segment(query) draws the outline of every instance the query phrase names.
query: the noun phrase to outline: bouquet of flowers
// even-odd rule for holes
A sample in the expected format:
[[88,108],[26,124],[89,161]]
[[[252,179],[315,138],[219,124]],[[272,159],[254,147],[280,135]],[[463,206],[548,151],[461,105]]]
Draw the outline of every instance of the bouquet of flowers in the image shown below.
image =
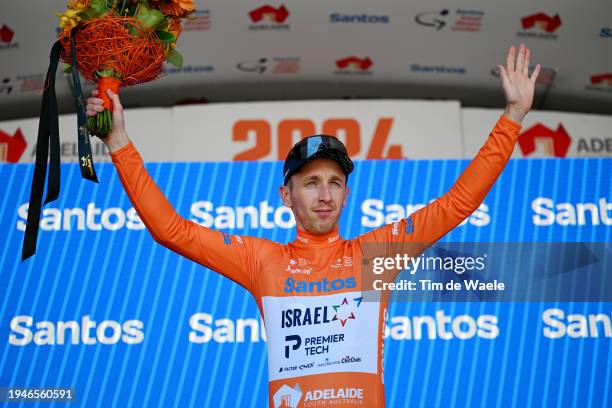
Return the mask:
[[84,77],[98,84],[99,97],[104,100],[105,111],[93,117],[89,118],[87,124],[90,131],[100,137],[105,137],[111,129],[112,104],[106,93],[106,88],[118,93],[120,87],[133,85],[154,80],[160,75],[164,60],[178,67],[182,65],[183,58],[175,48],[177,40],[181,32],[181,21],[195,11],[194,0],[70,0],[67,10],[62,14],[58,14],[61,31],[59,38],[63,48],[61,59],[68,64],[72,64],[71,40],[74,35],[76,57],[79,70]]
[[[55,77],[59,60],[63,61],[71,66],[77,105],[77,115],[79,164],[82,177],[93,182],[98,182],[93,163],[89,138],[91,134],[105,138],[112,128],[112,103],[107,94],[107,88],[118,94],[120,87],[152,81],[159,76],[165,61],[180,67],[182,63],[182,56],[175,49],[177,40],[181,32],[181,21],[195,10],[193,0],[70,0],[67,10],[59,15],[61,31],[58,39],[52,47],[40,115],[35,164],[30,195],[28,215],[22,252],[22,261],[32,256],[36,250],[45,179],[47,183],[45,205],[59,198],[60,184],[60,153],[58,111],[55,89]],[[80,85],[79,72],[87,79],[98,84],[99,97],[104,100],[105,110],[94,117],[87,119]]]

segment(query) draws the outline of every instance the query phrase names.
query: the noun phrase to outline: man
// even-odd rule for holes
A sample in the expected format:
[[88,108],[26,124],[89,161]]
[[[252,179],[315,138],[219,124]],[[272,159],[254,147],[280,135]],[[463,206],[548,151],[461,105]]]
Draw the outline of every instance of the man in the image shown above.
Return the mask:
[[[254,296],[264,319],[268,343],[269,403],[271,407],[313,406],[321,403],[341,407],[359,406],[380,407],[385,406],[383,371],[383,336],[387,313],[387,300],[364,301],[362,291],[372,290],[360,270],[366,247],[371,243],[387,249],[391,244],[423,243],[421,250],[439,239],[475,211],[502,171],[513,150],[523,118],[531,108],[535,82],[540,69],[538,64],[532,75],[528,75],[530,51],[522,44],[517,54],[514,46],[509,49],[505,66],[499,66],[507,105],[505,111],[477,156],[467,167],[454,185],[446,194],[405,219],[379,228],[352,240],[343,240],[338,234],[338,221],[349,194],[346,182],[353,165],[343,145],[335,138],[321,135],[310,137],[297,143],[286,158],[284,169],[284,183],[279,190],[284,204],[292,209],[297,225],[297,237],[293,243],[283,245],[259,238],[232,236],[206,228],[185,219],[176,212],[146,171],[141,158],[125,132],[122,108],[118,96],[109,91],[113,103],[113,130],[105,140],[122,183],[134,206],[155,240],[170,249],[224,275],[244,287]],[[101,99],[88,98],[87,114],[92,116],[103,109]]]

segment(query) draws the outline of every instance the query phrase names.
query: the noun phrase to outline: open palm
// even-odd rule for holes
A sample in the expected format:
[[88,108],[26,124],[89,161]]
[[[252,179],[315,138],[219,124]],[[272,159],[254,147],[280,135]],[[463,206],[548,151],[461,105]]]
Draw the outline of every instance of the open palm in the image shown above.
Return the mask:
[[539,63],[529,77],[530,50],[523,44],[521,44],[517,55],[515,46],[511,46],[507,54],[506,66],[499,65],[503,89],[506,101],[506,115],[512,119],[520,123],[525,115],[530,111],[533,101],[535,84],[540,70]]

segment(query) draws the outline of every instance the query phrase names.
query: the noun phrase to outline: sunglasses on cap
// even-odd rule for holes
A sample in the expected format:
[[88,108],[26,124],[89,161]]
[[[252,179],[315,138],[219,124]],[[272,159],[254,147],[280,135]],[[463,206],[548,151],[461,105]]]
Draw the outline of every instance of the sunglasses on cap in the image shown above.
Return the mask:
[[342,142],[334,136],[324,135],[314,135],[303,139],[294,145],[287,156],[284,165],[284,185],[286,185],[293,174],[297,173],[305,164],[314,159],[321,158],[325,158],[333,160],[338,163],[347,177],[353,170],[354,166],[352,161],[348,155],[346,148]]

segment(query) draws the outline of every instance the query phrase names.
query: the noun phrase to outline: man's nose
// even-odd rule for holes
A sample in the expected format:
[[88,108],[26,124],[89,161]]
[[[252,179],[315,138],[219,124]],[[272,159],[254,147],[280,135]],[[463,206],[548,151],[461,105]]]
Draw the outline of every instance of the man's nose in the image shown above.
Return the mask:
[[332,197],[330,187],[326,185],[322,185],[320,188],[319,193],[319,200],[325,202],[330,202]]

